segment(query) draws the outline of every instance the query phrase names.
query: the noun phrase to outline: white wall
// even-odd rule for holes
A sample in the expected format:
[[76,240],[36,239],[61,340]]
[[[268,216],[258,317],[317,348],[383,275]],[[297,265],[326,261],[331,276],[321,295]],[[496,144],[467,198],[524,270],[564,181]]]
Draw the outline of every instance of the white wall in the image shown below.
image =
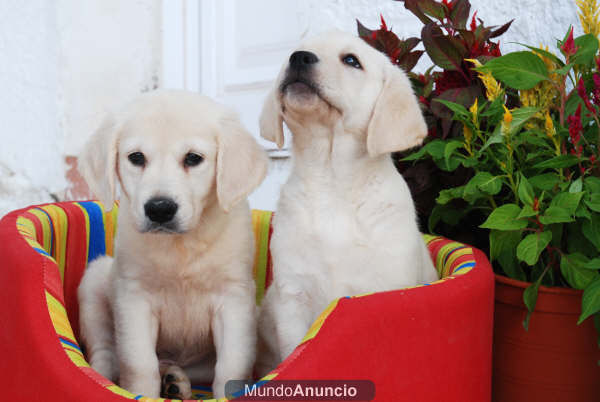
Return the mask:
[[[161,53],[162,0],[1,0],[0,5],[0,129],[0,216],[12,209],[35,203],[53,200],[51,194],[64,198],[66,187],[64,157],[78,154],[85,139],[91,133],[106,110],[138,93],[161,85]],[[576,25],[576,33],[581,33],[574,3],[570,0],[472,0],[473,8],[487,25],[502,24],[512,18],[517,18],[509,32],[500,38],[503,52],[520,48],[509,42],[544,43],[553,46],[554,38],[561,38],[570,24]],[[355,32],[355,17],[371,28],[378,27],[380,12],[399,36],[419,36],[421,23],[404,8],[402,3],[390,0],[304,0],[308,35],[333,28]],[[276,173],[266,185],[269,191],[261,196],[260,204],[276,198],[279,186],[287,174],[289,162],[281,161],[273,164]],[[255,14],[246,17],[258,25],[271,23],[262,10],[256,7]]]
[[67,189],[65,156],[77,154],[86,138],[94,130],[105,111],[116,103],[129,99],[137,93],[157,88],[160,75],[160,49],[161,27],[160,0],[26,0],[1,0],[0,6],[0,112],[0,216],[11,210],[34,203],[50,202],[55,198],[64,198]]
[[9,209],[32,202],[51,201],[49,193],[61,190],[65,185],[63,166],[59,157],[63,151],[63,138],[60,128],[58,97],[59,90],[57,57],[59,44],[56,19],[53,4],[45,0],[29,0],[25,1],[0,1],[0,111],[0,216]]

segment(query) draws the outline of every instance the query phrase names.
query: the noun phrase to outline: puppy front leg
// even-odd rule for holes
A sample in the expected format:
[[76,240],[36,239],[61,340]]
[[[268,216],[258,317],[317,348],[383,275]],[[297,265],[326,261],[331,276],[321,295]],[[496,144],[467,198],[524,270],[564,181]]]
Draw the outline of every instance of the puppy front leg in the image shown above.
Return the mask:
[[273,307],[273,314],[275,322],[277,341],[279,348],[279,362],[285,360],[294,350],[299,345],[309,328],[312,322],[311,312],[307,306],[308,303],[303,303],[302,298],[297,295],[288,294],[277,298],[279,305]]
[[161,380],[159,372],[159,364],[156,352],[156,344],[158,328],[158,320],[152,313],[149,301],[137,292],[128,289],[122,294],[117,290],[114,315],[115,321],[115,339],[120,371],[120,386],[135,394],[141,394],[148,397],[155,398],[160,397]]
[[213,393],[216,398],[221,398],[225,396],[224,388],[227,381],[252,379],[252,369],[254,364],[256,352],[256,320],[255,291],[253,286],[248,285],[234,287],[225,293],[218,296],[212,320],[213,339],[217,357],[215,368],[215,375],[213,383]]

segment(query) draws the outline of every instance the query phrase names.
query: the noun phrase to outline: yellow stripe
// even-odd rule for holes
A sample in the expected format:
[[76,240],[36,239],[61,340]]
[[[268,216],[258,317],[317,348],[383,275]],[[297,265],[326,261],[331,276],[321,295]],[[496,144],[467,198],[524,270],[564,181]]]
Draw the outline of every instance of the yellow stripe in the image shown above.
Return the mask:
[[105,227],[105,238],[106,254],[110,256],[114,256],[114,239],[116,231],[116,227],[118,212],[118,205],[114,204],[111,211],[105,213],[104,221]]
[[260,304],[264,295],[266,284],[266,275],[268,259],[268,246],[270,223],[272,212],[268,211],[252,210],[252,221],[255,238],[255,262],[253,271],[255,276],[256,288],[256,303]]
[[45,291],[46,299],[50,316],[54,327],[56,332],[60,335],[70,340],[75,340],[73,332],[69,322],[65,308],[58,300],[47,291]]
[[64,272],[66,261],[66,241],[68,229],[68,221],[66,213],[61,207],[54,205],[48,205],[46,206],[40,207],[51,216],[54,229],[54,239],[55,243],[53,256],[54,256],[59,268],[60,276],[62,282],[64,279]]
[[17,227],[19,232],[22,236],[30,238],[37,241],[36,231],[35,230],[35,226],[31,220],[26,218],[20,215],[17,219]]
[[26,211],[34,215],[38,218],[40,222],[42,227],[43,237],[43,242],[42,247],[48,254],[52,254],[53,250],[51,250],[51,241],[52,237],[50,229],[50,225],[48,216],[43,212],[37,209],[31,209]]
[[134,399],[137,395],[133,394],[125,389],[121,388],[116,385],[110,385],[106,387],[108,389],[114,393],[125,397],[130,399]]
[[470,248],[466,248],[458,250],[457,250],[448,258],[447,265],[449,265],[449,267],[452,267],[457,259],[460,257],[467,255],[472,255],[473,253],[472,249]]
[[66,348],[64,348],[65,351],[68,356],[73,363],[78,367],[90,367],[81,353],[81,352]]
[[301,342],[301,344],[315,337],[321,328],[330,313],[334,310],[338,303],[339,299],[337,299],[330,303],[330,304],[320,315],[313,323]]

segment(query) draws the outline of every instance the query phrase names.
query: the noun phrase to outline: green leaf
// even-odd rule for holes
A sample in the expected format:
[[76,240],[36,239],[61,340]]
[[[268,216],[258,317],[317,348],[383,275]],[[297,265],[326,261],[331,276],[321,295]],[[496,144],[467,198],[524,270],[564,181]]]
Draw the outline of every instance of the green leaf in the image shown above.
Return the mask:
[[565,209],[569,215],[574,215],[576,211],[584,192],[576,193],[571,193],[563,192],[556,195],[552,200],[549,207],[559,207]]
[[600,258],[595,258],[590,260],[582,267],[589,270],[600,270]]
[[559,177],[554,173],[547,173],[532,177],[529,180],[531,185],[539,189],[548,191],[553,189],[559,182]]
[[519,198],[523,204],[528,205],[532,205],[534,201],[534,195],[533,188],[524,175],[520,174],[520,181],[518,187],[518,194]]
[[561,273],[571,287],[575,289],[584,289],[599,276],[594,270],[586,269],[585,266],[589,261],[587,257],[579,253],[574,253],[572,254],[562,254],[560,264]]
[[489,172],[479,172],[472,178],[468,182],[465,187],[465,195],[468,196],[474,195],[480,191],[490,195],[494,195],[498,193],[501,189],[502,182],[500,178],[496,176],[492,176]]
[[485,178],[482,182],[477,184],[478,188],[483,192],[490,195],[494,195],[498,194],[501,190],[502,186],[502,179],[498,176],[492,176],[490,173],[489,176]]
[[536,52],[550,59],[560,66],[564,66],[564,62],[560,60],[557,56],[543,49],[538,48],[521,43],[517,43],[519,44],[526,47],[531,50]]
[[490,261],[498,261],[503,270],[507,276],[524,281],[526,280],[526,276],[516,258],[516,248],[521,239],[521,235],[520,231],[509,231],[491,230],[489,235],[490,247]]
[[441,190],[438,197],[436,199],[437,203],[442,205],[446,204],[452,200],[458,198],[462,198],[465,186],[461,186],[449,189]]
[[584,183],[584,187],[590,194],[599,193],[600,193],[600,178],[594,177],[595,176],[590,176],[585,178]]
[[584,218],[588,220],[592,220],[592,216],[589,210],[584,204],[580,204],[577,209],[575,213],[575,216],[579,218]]
[[585,319],[594,314],[600,311],[600,277],[599,277],[586,287],[582,297],[582,312],[580,317],[578,321],[578,325],[582,323]]
[[560,68],[553,71],[553,73],[561,75],[565,75],[569,73],[573,67],[573,63],[570,63]]
[[552,206],[548,208],[540,218],[540,222],[545,225],[556,223],[562,223],[575,221],[571,214],[565,209],[560,207]]
[[525,228],[528,223],[524,220],[518,220],[517,217],[521,211],[520,207],[514,204],[505,204],[493,210],[484,223],[480,227],[482,228],[504,230],[517,230]]
[[495,78],[501,81],[506,85],[512,88],[523,90],[531,89],[541,81],[548,79],[548,71],[546,65],[538,56],[526,51],[514,52],[491,60],[476,70],[484,72],[491,72]]
[[592,34],[586,34],[574,39],[575,45],[579,47],[576,53],[571,60],[572,64],[580,64],[587,65],[592,63],[597,52],[599,47],[598,43],[598,39]]
[[482,147],[478,153],[480,154],[484,151],[489,147],[494,144],[502,143],[504,141],[504,137],[499,128],[494,131],[494,132],[487,140],[483,147]]
[[430,155],[435,159],[440,159],[443,157],[445,148],[445,142],[442,140],[434,140],[425,146],[426,150],[426,152]]
[[535,308],[537,301],[538,293],[541,280],[538,280],[530,285],[526,288],[523,294],[523,300],[528,310],[526,317],[523,323],[526,331],[528,331],[530,319],[533,312]]
[[600,215],[594,213],[591,220],[587,220],[583,222],[582,227],[582,232],[587,239],[595,246],[598,251],[600,251]]
[[435,159],[439,159],[443,157],[445,146],[445,141],[438,139],[436,139],[423,146],[420,150],[400,160],[403,161],[411,161],[421,159],[425,154],[429,154],[431,156]]
[[595,193],[597,194],[590,194],[592,195],[588,199],[584,201],[587,206],[593,211],[598,212],[600,212],[600,193]]
[[528,205],[525,205],[522,209],[520,213],[517,217],[517,219],[526,218],[530,217],[535,216],[539,213],[538,212],[533,210],[532,206]]
[[577,156],[568,154],[570,155],[560,155],[546,161],[541,162],[533,166],[534,168],[539,169],[553,168],[556,169],[565,168],[573,166],[580,162]]
[[[513,119],[510,125],[510,134],[514,135],[519,132],[524,125],[528,121],[538,113],[540,109],[532,107],[523,107],[512,110]],[[502,125],[498,124],[495,129],[493,135],[495,135],[498,133],[502,134],[501,130],[501,126]]]
[[577,193],[582,192],[583,188],[583,181],[581,177],[576,180],[572,182],[571,186],[569,188],[569,192],[572,193]]
[[444,159],[448,170],[453,170],[457,167],[454,167],[454,169],[451,169],[450,158],[454,152],[458,149],[463,147],[463,141],[453,140],[448,142],[447,141],[444,151]]
[[552,231],[545,231],[540,233],[534,233],[527,236],[521,241],[517,247],[517,258],[531,266],[536,264],[542,252],[549,244],[552,238]]

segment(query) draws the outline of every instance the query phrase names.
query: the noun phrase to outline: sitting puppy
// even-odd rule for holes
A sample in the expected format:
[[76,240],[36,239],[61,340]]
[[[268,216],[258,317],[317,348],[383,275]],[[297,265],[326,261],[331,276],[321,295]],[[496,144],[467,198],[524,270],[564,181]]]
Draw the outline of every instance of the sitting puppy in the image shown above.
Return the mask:
[[286,123],[293,135],[293,165],[291,175],[282,189],[274,222],[271,246],[274,269],[274,279],[263,302],[259,324],[260,338],[267,350],[259,356],[258,371],[263,374],[273,368],[294,350],[316,318],[333,299],[361,293],[396,289],[432,281],[438,278],[426,246],[418,229],[413,201],[406,183],[394,167],[389,153],[420,145],[427,133],[426,125],[406,75],[385,56],[356,37],[338,31],[308,40],[293,53],[278,77],[275,88],[266,100],[260,120],[261,135],[281,147],[284,141],[282,123]]
[[205,97],[181,91],[158,91],[141,96],[119,114],[108,117],[87,144],[80,160],[82,172],[91,188],[107,208],[112,208],[118,181],[122,195],[120,205],[114,258],[103,257],[92,262],[86,271],[78,291],[81,315],[81,332],[91,367],[133,393],[157,398],[162,393],[165,397],[186,399],[191,397],[190,381],[212,382],[214,395],[224,397],[224,386],[227,380],[251,378],[255,355],[256,334],[255,291],[253,276],[254,241],[248,204],[245,198],[264,179],[268,157],[232,112]]

